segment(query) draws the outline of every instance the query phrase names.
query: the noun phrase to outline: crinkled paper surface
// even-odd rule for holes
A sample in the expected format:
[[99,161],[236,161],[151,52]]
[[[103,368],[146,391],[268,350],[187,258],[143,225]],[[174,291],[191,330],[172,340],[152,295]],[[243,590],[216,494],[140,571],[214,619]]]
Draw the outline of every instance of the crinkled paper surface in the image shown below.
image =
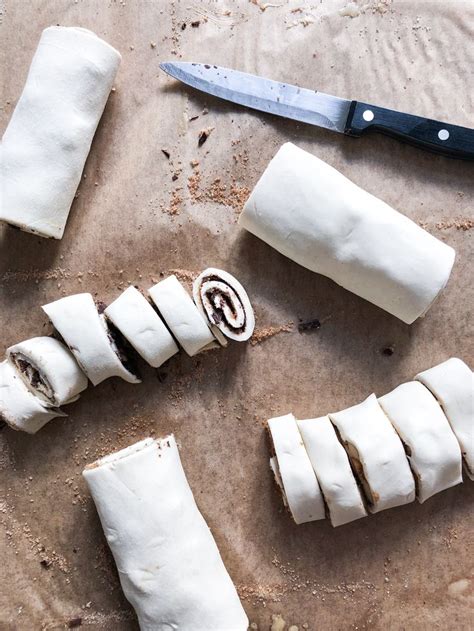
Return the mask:
[[[123,62],[93,145],[62,242],[49,241],[8,228],[0,228],[0,286],[2,347],[51,330],[40,305],[74,292],[87,291],[109,303],[131,282],[145,289],[173,270],[186,279],[211,265],[235,274],[248,291],[256,311],[260,344],[236,344],[189,359],[181,354],[157,371],[142,365],[143,384],[133,385],[114,379],[84,393],[79,402],[66,407],[70,418],[54,420],[34,437],[4,429],[0,432],[2,492],[1,504],[3,585],[0,597],[1,630],[61,629],[81,623],[84,628],[117,631],[137,629],[134,615],[124,598],[93,504],[80,475],[83,467],[97,457],[145,437],[176,432],[184,466],[198,503],[213,532],[250,620],[266,631],[277,616],[300,629],[468,629],[473,617],[472,528],[468,523],[474,488],[468,481],[427,501],[384,512],[334,530],[327,522],[293,525],[272,482],[263,420],[292,411],[301,418],[319,416],[357,403],[373,391],[382,395],[420,371],[455,355],[473,365],[473,165],[435,156],[382,137],[353,139],[312,127],[248,111],[178,85],[159,70],[159,61],[178,59],[213,63],[467,126],[473,126],[474,4],[469,1],[389,1],[239,2],[71,0],[3,0],[1,6],[0,126],[4,130],[18,99],[42,29],[52,24],[83,26],[93,30],[123,53]],[[402,211],[458,251],[450,283],[424,319],[410,326],[286,259],[236,225],[244,198],[278,147],[287,139],[320,156],[360,185]],[[322,326],[299,333],[297,322],[317,319]],[[199,147],[199,134],[210,129],[207,140]]]

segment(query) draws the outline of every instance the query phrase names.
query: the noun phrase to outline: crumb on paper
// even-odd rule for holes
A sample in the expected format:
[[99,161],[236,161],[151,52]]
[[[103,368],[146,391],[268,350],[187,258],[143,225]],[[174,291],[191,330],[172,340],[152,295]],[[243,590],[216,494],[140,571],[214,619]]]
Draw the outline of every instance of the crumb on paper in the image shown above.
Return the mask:
[[198,146],[201,147],[207,140],[211,133],[214,129],[214,127],[210,127],[200,131],[198,137]]
[[229,207],[233,209],[236,213],[240,213],[250,194],[250,189],[240,185],[233,178],[230,184],[223,183],[220,177],[215,178],[207,189],[201,188],[201,173],[198,167],[200,162],[194,160],[190,163],[194,170],[193,174],[188,179],[188,189],[192,204],[206,202],[210,202]]
[[282,333],[292,332],[295,324],[291,321],[285,324],[276,326],[269,326],[256,330],[250,339],[251,346],[254,346],[265,341],[270,338]]
[[180,281],[184,281],[193,282],[195,278],[200,274],[191,270],[176,268],[167,270],[170,275],[175,275]]
[[167,149],[163,149],[163,147],[161,150],[162,152],[169,161],[170,158],[170,153]]
[[298,329],[299,333],[301,333],[321,328],[321,322],[319,319],[315,318],[313,319],[299,322],[298,325]]

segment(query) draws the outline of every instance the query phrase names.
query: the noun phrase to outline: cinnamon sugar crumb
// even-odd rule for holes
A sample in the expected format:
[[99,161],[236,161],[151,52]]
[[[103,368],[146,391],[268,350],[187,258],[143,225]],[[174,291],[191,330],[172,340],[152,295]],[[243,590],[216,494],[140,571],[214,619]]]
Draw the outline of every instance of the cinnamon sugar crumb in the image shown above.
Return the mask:
[[250,340],[251,345],[254,346],[280,333],[289,332],[293,331],[294,323],[291,321],[285,324],[277,326],[270,326],[259,329],[255,331]]
[[184,281],[193,282],[194,280],[198,275],[198,273],[190,270],[182,269],[169,269],[169,274],[175,275],[180,281]]

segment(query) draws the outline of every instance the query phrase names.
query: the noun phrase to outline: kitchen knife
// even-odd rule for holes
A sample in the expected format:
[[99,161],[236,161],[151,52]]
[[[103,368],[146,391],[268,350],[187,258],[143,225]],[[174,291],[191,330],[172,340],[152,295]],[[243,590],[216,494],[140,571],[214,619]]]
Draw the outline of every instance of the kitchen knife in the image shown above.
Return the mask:
[[474,129],[467,128],[368,104],[364,102],[339,98],[321,92],[271,80],[254,75],[213,65],[187,62],[166,62],[159,65],[165,72],[177,79],[195,88],[221,98],[261,111],[319,126],[351,136],[358,137],[374,131],[394,137],[419,147],[445,156],[469,160],[474,160]]

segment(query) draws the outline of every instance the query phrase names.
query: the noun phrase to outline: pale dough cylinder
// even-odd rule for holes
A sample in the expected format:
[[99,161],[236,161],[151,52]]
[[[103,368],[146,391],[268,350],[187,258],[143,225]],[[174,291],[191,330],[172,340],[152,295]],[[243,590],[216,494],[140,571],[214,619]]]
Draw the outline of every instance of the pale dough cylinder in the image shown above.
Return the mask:
[[[291,413],[283,416],[273,418],[268,420],[268,425],[275,453],[279,473],[274,472],[277,483],[281,482],[288,507],[296,524],[323,519],[325,518],[325,509],[323,499],[316,476],[305,448],[295,418]],[[274,469],[276,460],[270,460],[270,466]]]
[[2,140],[0,151],[1,190],[0,201],[0,219],[27,231],[46,237],[61,238],[93,138],[115,78],[122,57],[117,51],[90,31],[82,28],[53,26],[44,30],[33,58],[25,86]]
[[398,433],[407,450],[407,456],[415,477],[417,498],[421,504],[435,494],[462,482],[462,460],[460,447],[447,419],[436,400],[426,387],[419,382],[414,381],[402,384],[389,393],[379,398],[379,403]]
[[455,251],[385,203],[360,188],[323,161],[288,142],[279,150],[261,177],[246,203],[239,220],[240,225],[266,242],[281,253],[307,268],[328,277],[343,287],[385,310],[409,324],[424,314],[448,281],[455,256]]
[[464,460],[467,475],[474,481],[474,375],[470,368],[461,360],[457,358],[452,358],[432,368],[419,373],[415,378],[426,386],[438,400],[443,408],[454,433],[460,445]]
[[254,312],[246,291],[239,281],[229,273],[216,268],[206,268],[196,279],[193,284],[193,298],[195,303],[202,315],[209,323],[212,331],[221,345],[227,346],[227,338],[237,341],[246,341],[252,336],[255,326]]
[[375,395],[371,394],[366,400],[359,404],[337,413],[329,413],[329,418],[336,427],[339,433],[368,499],[370,512],[374,513],[414,501],[415,497],[415,483],[402,443],[395,430],[380,406]]
[[87,388],[88,382],[87,378],[78,365],[72,354],[67,347],[55,338],[43,336],[29,339],[7,348],[7,356],[9,360],[15,367],[27,387],[48,407],[56,407],[77,400],[81,392]]
[[216,340],[204,318],[185,289],[173,274],[150,288],[148,292],[164,320],[178,342],[189,356],[193,356],[203,350],[216,346]]
[[0,418],[15,430],[19,430],[34,434],[53,418],[67,416],[61,409],[52,407],[46,407],[26,386],[11,363],[4,360],[0,365]]
[[99,314],[91,294],[87,293],[82,293],[65,297],[42,307],[45,312],[72,352],[80,366],[91,382],[95,385],[110,377],[117,376],[130,383],[139,383],[140,379],[126,368],[119,357],[119,351],[112,337],[103,314]]
[[83,474],[93,496],[107,541],[112,551],[125,595],[136,611],[141,631],[246,631],[249,623],[234,586],[225,568],[210,530],[198,509],[184,473],[174,437],[171,435],[158,441],[149,438],[100,460],[86,468]]
[[328,416],[312,419],[298,420],[297,424],[310,460],[316,475],[328,509],[331,522],[334,527],[342,525],[367,515],[362,496],[352,471],[346,451],[339,441],[334,428]]
[[135,287],[130,286],[114,301],[105,309],[104,313],[141,356],[153,367],[159,367],[180,350],[163,322],[146,298]]

